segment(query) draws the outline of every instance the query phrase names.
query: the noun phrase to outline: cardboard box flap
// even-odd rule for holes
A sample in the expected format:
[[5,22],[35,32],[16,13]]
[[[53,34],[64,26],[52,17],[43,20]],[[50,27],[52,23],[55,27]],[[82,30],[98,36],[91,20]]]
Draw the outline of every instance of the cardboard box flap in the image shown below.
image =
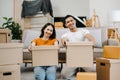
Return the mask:
[[97,57],[96,62],[100,62],[109,63],[109,60],[104,60],[104,58],[98,58]]
[[48,46],[34,46],[33,45],[32,50],[50,50],[59,49],[59,47],[57,46],[49,45],[51,46],[46,45]]
[[11,33],[11,30],[7,29],[0,29],[0,33]]
[[81,42],[67,42],[66,44],[70,46],[70,45],[74,46],[73,45],[77,46],[78,45],[82,45],[83,46],[88,45],[86,46],[90,45],[90,46],[94,44],[91,42],[79,41]]
[[23,43],[0,43],[0,47],[1,49],[4,48],[16,48],[23,47]]
[[102,62],[110,64],[110,63],[115,64],[113,63],[117,64],[115,63],[120,63],[120,59],[115,59],[103,58],[98,58],[97,57],[96,62]]

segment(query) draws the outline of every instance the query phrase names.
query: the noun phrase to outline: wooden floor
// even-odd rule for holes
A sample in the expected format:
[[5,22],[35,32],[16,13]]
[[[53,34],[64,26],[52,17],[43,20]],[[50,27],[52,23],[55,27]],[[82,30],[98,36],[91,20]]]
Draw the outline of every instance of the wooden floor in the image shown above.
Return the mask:
[[[33,68],[31,63],[28,63],[26,68],[25,66],[25,63],[24,63],[22,64],[21,65],[21,80],[36,80],[34,78],[34,74],[33,69],[35,68]],[[63,78],[60,73],[59,66],[58,67],[57,73],[56,77],[57,75],[57,80],[65,80],[67,79],[63,79]],[[75,75],[72,79],[71,77],[71,80],[76,80],[75,77]]]
[[[31,63],[29,63],[28,62],[27,67],[25,67],[25,63],[22,63],[21,66],[21,80],[35,80],[34,77],[34,70],[33,72],[34,66],[33,68]],[[62,78],[64,77],[62,77],[60,72],[61,70],[60,71],[61,65],[60,63],[58,66],[57,73],[56,77],[57,75],[57,80],[67,80]],[[87,72],[96,72],[96,64],[94,63],[93,67],[90,68],[86,67],[82,68]],[[66,64],[63,64],[63,70],[67,69]],[[74,76],[70,79],[72,80],[76,80],[76,76]]]

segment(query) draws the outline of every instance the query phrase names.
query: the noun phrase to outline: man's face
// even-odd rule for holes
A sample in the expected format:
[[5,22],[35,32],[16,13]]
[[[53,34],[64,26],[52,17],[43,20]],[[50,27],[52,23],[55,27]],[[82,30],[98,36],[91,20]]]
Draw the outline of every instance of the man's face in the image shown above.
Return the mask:
[[72,17],[68,17],[65,21],[65,23],[66,21],[65,26],[71,29],[76,27],[76,22]]

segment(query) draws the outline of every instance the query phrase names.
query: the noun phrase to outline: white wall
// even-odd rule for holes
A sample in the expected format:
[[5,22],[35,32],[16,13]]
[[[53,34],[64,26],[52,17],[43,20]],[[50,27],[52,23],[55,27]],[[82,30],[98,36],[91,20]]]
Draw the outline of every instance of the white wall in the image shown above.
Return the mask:
[[0,27],[4,21],[2,17],[13,17],[13,0],[0,0]]
[[[74,15],[77,16],[84,16],[91,17],[93,13],[93,9],[95,9],[97,14],[99,17],[101,24],[101,26],[113,26],[111,22],[110,21],[109,17],[109,13],[113,10],[119,9],[120,11],[120,5],[119,7],[120,0],[51,0],[54,12],[54,16],[64,16],[68,14]],[[2,17],[6,16],[7,17],[13,17],[13,0],[0,0],[0,27],[3,21]]]
[[109,27],[113,26],[112,22],[110,20],[110,14],[112,11],[113,10],[120,10],[120,0],[90,0],[90,15],[91,17],[93,13],[93,9],[95,9],[97,14],[98,15],[100,20],[101,26],[111,26]]
[[54,14],[54,16],[60,16],[58,17],[63,16],[70,14],[76,16],[88,16],[89,14],[89,0],[51,0],[53,8]]

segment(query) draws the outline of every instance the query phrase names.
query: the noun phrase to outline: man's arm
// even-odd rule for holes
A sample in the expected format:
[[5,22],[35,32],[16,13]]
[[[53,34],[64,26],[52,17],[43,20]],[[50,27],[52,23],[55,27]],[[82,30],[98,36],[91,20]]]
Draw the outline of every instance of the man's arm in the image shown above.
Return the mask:
[[31,50],[32,46],[35,46],[35,42],[31,42],[31,43],[28,48],[29,51],[32,52],[32,48]]
[[63,37],[65,38],[61,38],[62,45],[65,46],[66,46],[67,38]]
[[95,45],[95,41],[94,37],[90,34],[86,34],[85,37]]

